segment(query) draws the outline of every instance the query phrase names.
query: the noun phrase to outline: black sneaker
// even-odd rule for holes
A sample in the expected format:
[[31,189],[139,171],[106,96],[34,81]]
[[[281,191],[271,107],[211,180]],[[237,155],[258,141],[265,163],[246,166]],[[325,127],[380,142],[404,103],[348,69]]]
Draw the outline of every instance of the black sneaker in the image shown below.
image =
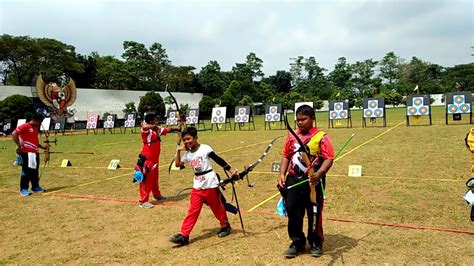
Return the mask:
[[311,252],[311,256],[315,257],[319,257],[322,256],[323,252],[323,250],[322,246],[312,245]]
[[298,254],[299,253],[303,251],[303,249],[302,248],[298,248],[294,245],[292,245],[284,252],[284,256],[287,258],[295,258]]
[[184,236],[180,234],[175,234],[177,235],[173,235],[169,240],[171,242],[175,244],[181,245],[188,245],[189,243],[189,237],[184,237]]
[[230,224],[227,224],[227,226],[220,229],[218,233],[218,237],[224,237],[229,235],[231,231],[231,227]]

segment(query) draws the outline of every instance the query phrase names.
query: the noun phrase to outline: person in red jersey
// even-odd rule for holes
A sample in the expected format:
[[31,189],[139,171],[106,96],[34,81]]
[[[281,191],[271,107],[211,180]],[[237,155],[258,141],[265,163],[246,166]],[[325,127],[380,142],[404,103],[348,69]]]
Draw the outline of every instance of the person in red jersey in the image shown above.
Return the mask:
[[151,191],[156,201],[167,200],[161,193],[159,187],[159,158],[161,151],[161,136],[165,135],[170,132],[179,132],[181,129],[181,121],[178,122],[178,128],[174,129],[173,128],[161,127],[157,125],[158,121],[157,116],[152,113],[145,115],[144,121],[141,126],[141,132],[140,132],[143,144],[141,152],[139,156],[143,161],[144,179],[140,184],[140,195],[139,206],[143,208],[153,208],[154,205],[148,202],[150,193]]
[[[303,105],[298,108],[296,112],[296,120],[298,129],[295,133],[299,138],[310,150],[310,163],[314,162],[313,171],[308,171],[308,166],[304,161],[302,155],[303,152],[299,143],[293,135],[289,134],[286,140],[282,155],[279,182],[278,186],[285,191],[286,197],[286,210],[288,218],[288,233],[292,242],[289,248],[283,255],[288,258],[294,258],[299,253],[305,250],[306,242],[306,238],[303,229],[303,222],[306,210],[308,218],[308,230],[307,239],[311,248],[311,256],[318,257],[322,255],[324,237],[322,223],[322,214],[324,203],[324,192],[326,174],[330,169],[333,163],[334,157],[333,147],[329,138],[325,133],[314,127],[315,115],[313,108],[307,105]],[[309,183],[315,184],[316,198],[316,205],[311,200]],[[310,181],[301,185],[286,189],[285,188],[309,178]],[[308,172],[313,172],[313,176],[309,176]]]
[[39,185],[39,148],[43,149],[47,149],[47,146],[39,145],[39,129],[44,118],[44,115],[40,113],[36,113],[30,121],[16,128],[12,134],[12,138],[17,147],[16,151],[20,158],[22,169],[20,177],[20,195],[24,196],[28,196],[32,193],[29,192],[29,184],[31,181],[32,188],[32,192],[39,193],[46,191]]

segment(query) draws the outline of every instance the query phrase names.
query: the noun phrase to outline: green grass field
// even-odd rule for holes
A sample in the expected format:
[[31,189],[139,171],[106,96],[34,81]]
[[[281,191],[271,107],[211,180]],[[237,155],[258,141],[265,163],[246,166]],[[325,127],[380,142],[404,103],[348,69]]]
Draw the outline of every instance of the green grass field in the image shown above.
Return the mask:
[[[0,264],[46,263],[51,264],[129,263],[200,264],[306,264],[312,263],[331,264],[466,264],[474,258],[473,224],[469,219],[469,207],[461,197],[466,190],[465,181],[471,174],[470,152],[464,146],[464,138],[471,127],[466,116],[462,121],[445,125],[444,108],[436,106],[433,110],[433,125],[429,127],[427,117],[411,121],[412,126],[405,127],[405,109],[387,109],[388,126],[383,128],[380,120],[366,128],[362,128],[361,111],[353,111],[353,128],[346,128],[344,123],[336,129],[327,129],[327,112],[317,113],[317,126],[328,132],[336,151],[353,132],[355,137],[338,158],[328,176],[326,205],[324,210],[325,254],[318,260],[305,253],[292,260],[285,260],[281,253],[290,245],[286,230],[286,219],[275,214],[277,197],[252,212],[246,211],[275,193],[277,174],[270,172],[271,162],[279,162],[284,139],[279,139],[262,163],[249,176],[254,188],[248,188],[244,179],[236,184],[247,234],[243,235],[237,215],[229,217],[234,230],[230,236],[222,239],[216,236],[219,226],[208,207],[204,207],[198,222],[191,235],[189,246],[174,248],[167,238],[178,232],[189,203],[188,194],[172,197],[180,190],[192,185],[191,170],[173,171],[169,175],[167,170],[175,149],[175,135],[163,137],[160,167],[160,186],[163,194],[170,197],[168,201],[158,204],[152,209],[138,208],[138,186],[132,182],[132,169],[141,147],[140,135],[128,133],[86,135],[82,132],[57,136],[58,146],[52,146],[51,151],[74,152],[94,151],[95,155],[51,154],[50,165],[44,168],[41,183],[48,193],[19,197],[19,168],[11,165],[15,155],[13,142],[8,138],[0,140],[0,220],[2,224],[0,235]],[[256,131],[199,131],[199,142],[208,144],[232,165],[239,169],[255,161],[274,137],[288,134],[285,130],[263,130],[263,116],[256,118]],[[348,166],[362,165],[363,177],[347,177]],[[120,159],[121,168],[117,170],[106,170],[111,159]],[[62,159],[69,159],[73,165],[64,169],[60,167]],[[471,234],[434,230],[433,228],[467,231]],[[230,188],[224,192],[231,199]]]

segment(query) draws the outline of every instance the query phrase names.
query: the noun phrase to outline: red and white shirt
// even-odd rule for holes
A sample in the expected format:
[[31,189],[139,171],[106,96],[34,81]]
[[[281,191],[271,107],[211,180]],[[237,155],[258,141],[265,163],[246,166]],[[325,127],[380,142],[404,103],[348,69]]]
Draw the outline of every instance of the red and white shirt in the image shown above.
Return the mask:
[[[211,160],[208,155],[213,151],[211,147],[205,144],[200,144],[199,148],[195,152],[187,151],[184,154],[181,159],[182,162],[189,162],[193,169],[194,173],[200,173],[212,170]],[[215,172],[211,171],[203,175],[194,175],[193,189],[204,189],[215,188],[219,186],[219,181]]]
[[147,130],[141,130],[141,135],[143,146],[141,152],[150,162],[158,163],[161,150],[161,141],[160,136],[168,134],[168,128],[159,127],[155,130],[151,129]]
[[16,128],[14,132],[20,137],[20,151],[25,153],[30,152],[35,153],[39,153],[38,146],[39,148],[39,143],[38,130],[35,126],[34,128],[30,123],[25,123]]
[[[301,152],[297,152],[300,147],[299,143],[297,141],[293,135],[288,134],[282,154],[285,157],[290,160],[288,174],[294,176],[301,177],[305,172],[307,168],[307,165],[305,165],[301,156]],[[334,159],[334,151],[331,142],[330,138],[325,134],[320,141],[320,150],[315,156],[311,156],[310,160],[312,161],[316,158],[315,168],[317,168],[321,165],[323,160],[330,159]],[[309,142],[311,138],[317,134],[319,130],[316,128],[312,128],[304,134],[302,134],[300,129],[297,130],[296,133],[302,141],[305,144]]]

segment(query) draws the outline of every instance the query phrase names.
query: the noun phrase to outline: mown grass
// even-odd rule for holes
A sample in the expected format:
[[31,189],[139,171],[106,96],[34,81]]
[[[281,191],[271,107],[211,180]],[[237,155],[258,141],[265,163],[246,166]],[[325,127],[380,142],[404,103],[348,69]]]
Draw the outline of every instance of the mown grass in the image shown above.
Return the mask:
[[[280,160],[283,139],[278,140],[268,155],[249,177],[254,188],[248,188],[244,180],[236,184],[247,233],[243,237],[237,216],[230,217],[235,232],[225,239],[217,238],[218,223],[206,206],[191,236],[191,245],[173,249],[167,238],[177,232],[187,210],[188,200],[187,193],[147,211],[137,207],[138,189],[131,181],[131,171],[141,146],[139,134],[76,134],[58,135],[58,145],[52,147],[52,151],[93,151],[95,155],[51,154],[51,164],[43,170],[42,184],[51,194],[18,197],[19,169],[10,165],[14,157],[14,145],[9,139],[1,141],[0,169],[0,219],[3,229],[0,233],[0,263],[95,263],[238,264],[307,264],[317,262],[327,264],[433,263],[466,264],[474,256],[472,235],[372,225],[362,222],[397,223],[450,229],[473,230],[468,207],[461,198],[466,189],[464,182],[470,175],[470,155],[462,141],[471,127],[466,118],[449,126],[444,125],[444,108],[433,108],[433,126],[427,126],[427,119],[413,120],[410,127],[405,126],[404,109],[387,109],[388,128],[381,127],[381,121],[363,129],[360,112],[353,112],[353,128],[327,128],[327,113],[317,113],[317,125],[331,137],[336,151],[352,133],[356,134],[349,146],[344,150],[329,174],[324,219],[326,235],[325,256],[315,259],[306,254],[294,260],[285,260],[281,255],[290,243],[286,233],[286,219],[274,214],[277,197],[250,214],[245,211],[275,193],[276,175],[270,172],[271,163]],[[257,159],[272,138],[287,134],[285,130],[263,130],[263,116],[256,118],[257,131],[203,131],[199,133],[199,140],[210,145],[230,163],[240,169]],[[192,185],[192,176],[189,170],[167,173],[167,167],[174,153],[175,135],[163,137],[160,167],[160,186],[165,195],[172,196],[181,189]],[[363,177],[346,177],[350,164],[360,164],[363,168]],[[122,167],[115,171],[105,169],[111,159],[120,159]],[[63,158],[69,159],[73,166],[66,168],[59,167]],[[74,197],[78,195],[101,197],[110,200],[102,200]],[[355,223],[340,223],[337,219],[349,219]],[[230,189],[224,191],[230,201]],[[387,129],[392,129],[380,137]]]

